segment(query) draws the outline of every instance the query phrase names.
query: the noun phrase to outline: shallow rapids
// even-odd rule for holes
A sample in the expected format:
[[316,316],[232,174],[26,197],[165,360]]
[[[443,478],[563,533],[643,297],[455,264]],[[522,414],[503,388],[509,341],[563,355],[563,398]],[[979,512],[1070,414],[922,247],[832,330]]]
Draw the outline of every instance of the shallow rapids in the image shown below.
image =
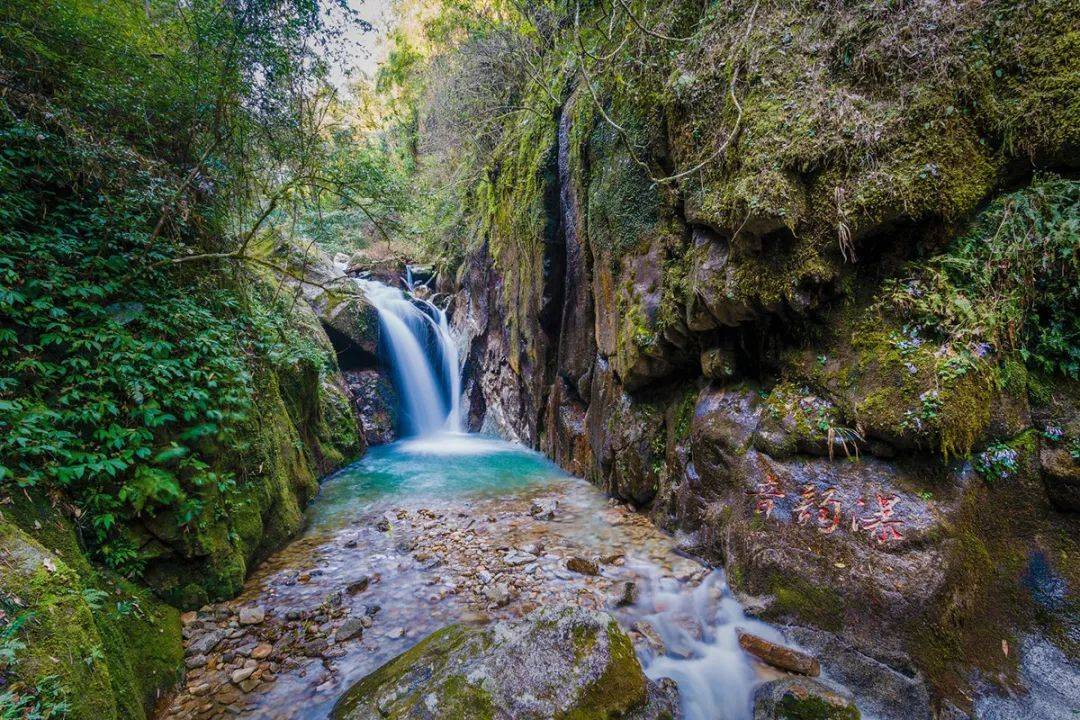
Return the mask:
[[[753,685],[772,674],[738,648],[735,627],[781,642],[775,629],[746,617],[728,592],[722,574],[678,553],[673,540],[641,515],[611,501],[586,481],[568,476],[539,454],[491,437],[446,433],[373,448],[364,459],[326,479],[319,497],[309,510],[307,533],[268,560],[249,581],[245,593],[227,607],[265,607],[267,620],[251,627],[208,623],[197,632],[205,634],[223,626],[230,636],[188,682],[189,687],[209,686],[202,697],[178,697],[167,717],[215,717],[190,711],[214,704],[217,683],[223,679],[225,696],[237,717],[311,720],[327,717],[335,700],[357,680],[445,624],[521,616],[542,605],[569,604],[611,612],[629,632],[648,675],[676,679],[686,720],[749,720]],[[232,654],[260,642],[273,646],[267,673],[273,678],[242,694],[227,686]],[[597,559],[600,572],[594,576],[567,570],[568,558]],[[337,641],[350,619],[367,618],[361,635]],[[634,582],[634,603],[625,606],[626,582]],[[206,612],[228,618],[228,611]]]

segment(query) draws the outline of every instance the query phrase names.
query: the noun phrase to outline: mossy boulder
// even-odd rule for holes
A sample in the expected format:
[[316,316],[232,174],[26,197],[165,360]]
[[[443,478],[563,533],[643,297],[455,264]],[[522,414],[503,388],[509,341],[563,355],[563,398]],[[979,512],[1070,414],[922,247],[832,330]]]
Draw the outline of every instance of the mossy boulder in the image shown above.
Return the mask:
[[604,720],[617,718],[658,720],[678,716],[670,686],[653,683],[645,677],[630,641],[610,616],[573,608],[540,610],[523,620],[473,627],[455,624],[433,634],[357,683],[339,700],[332,713],[333,720],[366,720],[377,716],[393,720],[447,718],[482,720]]
[[860,720],[861,714],[851,699],[816,681],[800,678],[774,680],[761,685],[754,693],[754,720]]
[[182,655],[179,613],[134,584],[88,562],[79,547],[73,523],[44,501],[32,502],[20,497],[0,510],[0,596],[8,615],[0,618],[0,626],[21,616],[25,619],[18,637],[24,647],[15,653],[14,662],[6,668],[0,661],[0,677],[13,687],[34,688],[46,678],[55,678],[55,701],[65,703],[71,720],[142,720],[150,716],[156,700],[175,683],[180,674]]

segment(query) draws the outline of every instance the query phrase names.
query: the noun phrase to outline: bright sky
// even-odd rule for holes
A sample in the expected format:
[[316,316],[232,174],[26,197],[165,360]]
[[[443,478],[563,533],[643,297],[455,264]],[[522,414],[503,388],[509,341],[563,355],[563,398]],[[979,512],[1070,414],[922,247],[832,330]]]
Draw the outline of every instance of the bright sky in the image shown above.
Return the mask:
[[362,32],[360,28],[352,25],[347,37],[347,58],[345,62],[334,67],[331,73],[331,81],[343,92],[346,88],[350,71],[354,77],[359,71],[373,77],[377,67],[385,57],[386,51],[385,39],[392,22],[392,0],[348,0],[349,6],[358,13],[360,18],[369,22],[374,28],[368,32]]

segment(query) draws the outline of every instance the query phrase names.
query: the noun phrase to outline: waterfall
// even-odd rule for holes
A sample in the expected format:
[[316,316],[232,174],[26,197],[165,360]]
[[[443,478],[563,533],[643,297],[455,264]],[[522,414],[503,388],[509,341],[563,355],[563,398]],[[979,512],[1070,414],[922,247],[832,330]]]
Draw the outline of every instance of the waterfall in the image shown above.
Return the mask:
[[401,430],[405,435],[427,435],[439,432],[461,432],[460,398],[461,394],[460,366],[457,347],[452,338],[446,313],[431,302],[410,297],[399,289],[371,280],[355,280],[377,312],[379,317],[381,347],[392,370],[393,382],[400,398]]

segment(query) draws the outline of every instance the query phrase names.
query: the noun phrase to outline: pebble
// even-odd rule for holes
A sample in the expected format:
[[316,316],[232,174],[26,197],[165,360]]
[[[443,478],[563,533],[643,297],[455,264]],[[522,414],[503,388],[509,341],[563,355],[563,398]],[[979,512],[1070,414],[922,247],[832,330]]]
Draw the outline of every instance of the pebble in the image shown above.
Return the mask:
[[263,660],[270,656],[274,648],[269,643],[261,643],[251,650],[250,656],[256,660]]
[[265,609],[261,606],[241,608],[239,615],[239,621],[241,625],[250,625],[259,624],[264,621],[266,614]]
[[230,680],[235,684],[239,684],[250,677],[254,673],[256,668],[254,666],[250,667],[245,667],[233,671],[230,676]]
[[190,670],[191,670],[206,666],[208,661],[206,655],[200,654],[198,655],[191,656],[185,659],[185,666]]

